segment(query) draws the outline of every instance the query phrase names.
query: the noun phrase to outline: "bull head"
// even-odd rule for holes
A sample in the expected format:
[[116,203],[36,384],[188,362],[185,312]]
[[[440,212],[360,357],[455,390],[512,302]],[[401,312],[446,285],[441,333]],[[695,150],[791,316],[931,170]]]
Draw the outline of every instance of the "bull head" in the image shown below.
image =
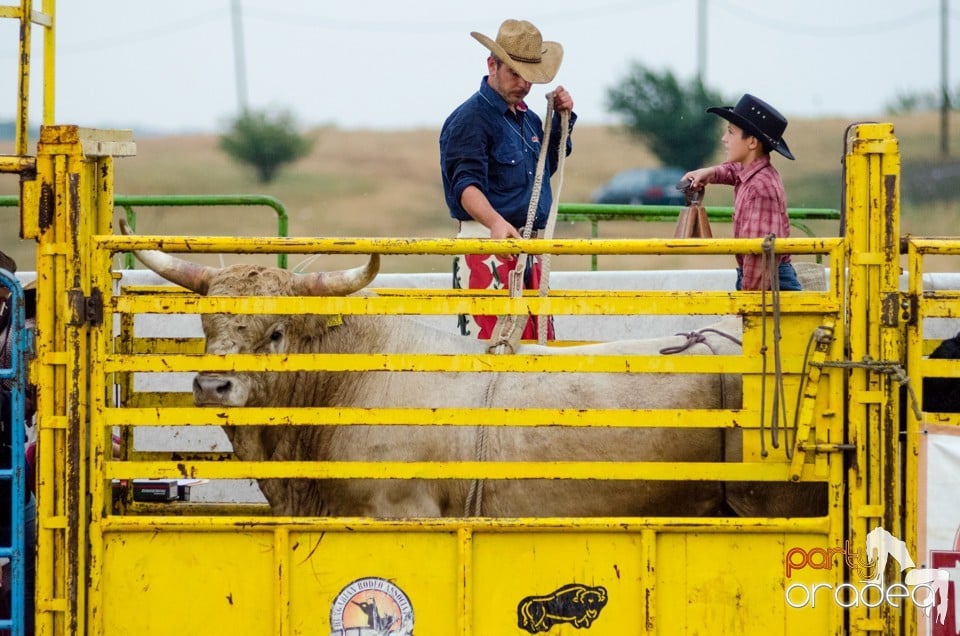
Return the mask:
[[[346,295],[359,291],[373,280],[379,269],[379,255],[373,253],[365,266],[340,271],[299,274],[276,268],[246,265],[235,265],[219,268],[193,263],[158,250],[135,250],[134,254],[147,267],[165,279],[201,295],[234,296],[323,296]],[[224,314],[202,316],[207,352],[221,354],[295,351],[294,333],[301,338],[308,330],[301,326],[288,329],[290,321],[315,321],[321,317],[311,315],[279,317],[275,316],[244,316]],[[261,374],[257,377],[242,373],[199,373],[194,380],[194,396],[196,404],[231,406],[255,405],[258,400],[250,395],[271,394],[269,390],[254,391],[253,385],[271,374]],[[122,218],[119,226],[125,235],[132,235],[132,230]]]

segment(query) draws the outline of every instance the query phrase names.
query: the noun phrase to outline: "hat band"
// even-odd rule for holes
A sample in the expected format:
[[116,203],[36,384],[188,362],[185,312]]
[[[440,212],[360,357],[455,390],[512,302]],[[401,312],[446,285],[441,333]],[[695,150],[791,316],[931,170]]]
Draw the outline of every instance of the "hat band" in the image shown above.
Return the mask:
[[523,63],[539,64],[542,60],[542,57],[529,58],[507,53],[512,60]]

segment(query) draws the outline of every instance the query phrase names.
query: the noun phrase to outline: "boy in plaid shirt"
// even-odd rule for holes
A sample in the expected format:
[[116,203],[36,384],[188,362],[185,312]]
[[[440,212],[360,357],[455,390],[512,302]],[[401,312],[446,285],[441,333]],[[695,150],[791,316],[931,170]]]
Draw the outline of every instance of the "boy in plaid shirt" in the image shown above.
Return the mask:
[[[696,189],[702,189],[707,183],[734,185],[734,238],[763,238],[771,234],[779,238],[789,238],[789,225],[784,187],[781,177],[770,161],[770,151],[776,151],[789,159],[795,159],[782,137],[787,124],[786,119],[772,106],[749,94],[745,94],[734,107],[711,107],[708,111],[716,114],[728,121],[722,140],[726,150],[726,163],[688,172],[684,177]],[[737,255],[737,290],[771,290],[771,282],[763,271],[761,254]],[[778,255],[777,271],[780,290],[800,290],[801,286],[789,255]]]

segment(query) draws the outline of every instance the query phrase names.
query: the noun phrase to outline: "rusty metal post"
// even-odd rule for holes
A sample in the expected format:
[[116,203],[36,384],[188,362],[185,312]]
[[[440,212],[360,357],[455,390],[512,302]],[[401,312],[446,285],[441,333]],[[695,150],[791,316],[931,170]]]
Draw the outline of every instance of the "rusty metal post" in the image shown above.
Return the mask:
[[102,294],[92,272],[103,265],[93,253],[93,235],[110,232],[113,203],[112,157],[135,153],[130,131],[100,131],[72,126],[43,126],[38,145],[36,180],[24,184],[35,207],[21,212],[32,217],[27,224],[37,229],[37,317],[38,327],[36,373],[38,389],[37,429],[39,454],[38,507],[37,627],[40,634],[58,635],[87,634],[87,581],[91,571],[90,532],[96,532],[96,520],[103,512],[103,496],[88,497],[90,462],[103,452],[102,431],[90,426],[92,408],[104,402],[105,378],[89,376],[91,349],[102,346]]
[[[901,516],[902,480],[898,433],[899,385],[888,371],[902,363],[902,336],[899,318],[899,218],[900,171],[899,150],[892,124],[860,124],[847,129],[845,171],[846,258],[848,271],[848,296],[845,331],[848,360],[854,365],[850,370],[848,384],[847,441],[855,445],[855,455],[848,472],[848,510],[851,545],[864,546],[866,535],[878,526],[901,538],[905,532]],[[885,603],[876,608],[854,607],[850,609],[850,634],[874,633],[900,634],[901,616]]]

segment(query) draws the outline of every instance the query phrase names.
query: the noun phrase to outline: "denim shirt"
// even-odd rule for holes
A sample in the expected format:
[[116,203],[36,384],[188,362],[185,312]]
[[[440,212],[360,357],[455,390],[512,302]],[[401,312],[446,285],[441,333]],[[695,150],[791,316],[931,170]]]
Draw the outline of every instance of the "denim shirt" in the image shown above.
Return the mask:
[[[542,120],[536,113],[518,104],[516,115],[511,112],[507,104],[488,84],[485,75],[479,90],[458,107],[444,122],[439,139],[441,171],[445,198],[451,218],[462,220],[473,220],[459,202],[467,186],[473,185],[480,189],[494,208],[515,227],[522,228],[526,223],[543,133]],[[550,145],[533,229],[545,228],[552,200],[549,176],[556,171],[561,130],[559,115],[555,112]],[[572,142],[568,136],[566,154],[572,152]],[[577,115],[571,114],[570,125],[571,130]]]

